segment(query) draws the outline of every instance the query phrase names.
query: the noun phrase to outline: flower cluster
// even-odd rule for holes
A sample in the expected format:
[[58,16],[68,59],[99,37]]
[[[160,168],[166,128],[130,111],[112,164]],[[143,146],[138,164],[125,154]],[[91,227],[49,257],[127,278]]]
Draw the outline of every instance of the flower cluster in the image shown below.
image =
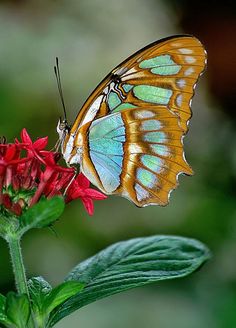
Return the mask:
[[47,137],[38,139],[33,143],[25,128],[21,133],[21,141],[16,139],[14,143],[7,144],[4,140],[0,140],[0,211],[7,215],[14,215],[19,216],[29,207],[38,202],[41,197],[51,198],[56,195],[62,195],[66,203],[78,198],[81,199],[88,213],[92,216],[94,209],[93,200],[101,200],[107,197],[98,191],[91,188],[89,180],[81,173],[77,175],[74,168],[66,168],[59,165],[60,153],[45,150],[48,141]]

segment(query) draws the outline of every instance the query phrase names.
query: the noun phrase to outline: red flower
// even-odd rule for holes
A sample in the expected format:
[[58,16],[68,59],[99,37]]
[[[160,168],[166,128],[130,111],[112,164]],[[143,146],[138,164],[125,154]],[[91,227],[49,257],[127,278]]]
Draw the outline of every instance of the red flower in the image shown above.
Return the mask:
[[106,198],[106,196],[100,192],[91,188],[90,187],[90,183],[88,179],[81,173],[77,175],[77,177],[73,179],[72,183],[69,186],[66,193],[66,197],[65,199],[66,203],[78,198],[82,198],[81,199],[89,215],[93,215],[94,211],[94,207],[93,200],[101,200]]
[[81,173],[77,176],[74,168],[66,168],[59,165],[60,153],[45,150],[48,141],[47,137],[38,139],[33,143],[25,128],[21,133],[21,141],[16,140],[14,144],[6,144],[5,141],[0,144],[0,212],[6,214],[13,214],[17,216],[21,215],[24,210],[38,202],[42,196],[50,198],[56,195],[62,195],[67,203],[75,199],[80,198],[89,214],[92,215],[94,210],[93,204],[93,200],[98,199],[106,199],[105,195],[89,187],[91,183]]

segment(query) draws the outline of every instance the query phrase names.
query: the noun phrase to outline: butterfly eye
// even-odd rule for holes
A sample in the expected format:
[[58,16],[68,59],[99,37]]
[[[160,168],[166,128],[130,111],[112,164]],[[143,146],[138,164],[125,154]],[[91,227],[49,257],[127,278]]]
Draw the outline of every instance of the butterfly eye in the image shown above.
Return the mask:
[[69,133],[71,128],[70,127],[67,122],[68,121],[64,120],[62,122],[61,117],[58,122],[57,128],[57,132],[59,133],[63,132],[67,132]]
[[59,124],[59,129],[62,131],[66,130],[67,126],[66,121],[65,123],[64,121]]

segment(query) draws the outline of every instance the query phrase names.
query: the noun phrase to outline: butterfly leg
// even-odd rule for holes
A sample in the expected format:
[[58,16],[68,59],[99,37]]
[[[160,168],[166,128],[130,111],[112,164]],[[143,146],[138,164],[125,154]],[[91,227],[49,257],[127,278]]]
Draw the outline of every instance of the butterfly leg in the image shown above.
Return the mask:
[[64,191],[63,196],[65,196],[68,190],[75,178],[77,174],[77,169],[75,169],[75,172],[73,176],[67,186]]
[[61,140],[59,137],[57,141],[56,142],[56,143],[50,151],[57,152],[59,152],[59,148],[61,147]]

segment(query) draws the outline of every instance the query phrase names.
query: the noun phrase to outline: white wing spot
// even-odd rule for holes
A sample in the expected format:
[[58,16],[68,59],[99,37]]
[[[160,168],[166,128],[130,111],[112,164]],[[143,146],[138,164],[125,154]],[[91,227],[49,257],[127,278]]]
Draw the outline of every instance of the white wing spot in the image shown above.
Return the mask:
[[190,68],[187,68],[184,74],[186,76],[188,76],[192,74],[193,72],[194,74],[194,68],[192,67],[188,67]]
[[179,108],[180,106],[181,108],[183,98],[182,94],[178,95],[176,98],[176,102]]
[[137,197],[137,199],[139,202],[148,198],[149,198],[149,192],[146,190],[140,185],[136,183],[134,188],[135,188],[136,193]]
[[189,64],[191,64],[195,62],[196,60],[196,58],[191,56],[185,56],[185,62]]
[[[164,156],[165,157],[169,155],[170,154],[169,147],[168,147],[165,145],[152,144],[151,147],[151,148],[155,153],[156,154],[160,156]],[[162,166],[161,169],[162,170],[163,170]]]
[[193,50],[192,49],[184,48],[180,48],[179,51],[181,54],[192,54],[193,52]]
[[100,95],[92,104],[89,108],[86,115],[85,116],[83,120],[80,125],[81,126],[87,123],[88,122],[92,121],[96,115],[99,109],[104,96],[102,95]]
[[137,72],[138,71],[134,68],[132,68],[126,72],[128,73],[126,74],[132,74]]
[[131,80],[136,78],[140,78],[145,77],[145,72],[143,71],[137,71],[134,69],[132,69],[128,71],[123,75],[122,74],[121,81],[123,82]]
[[81,162],[82,154],[81,152],[81,148],[78,153],[69,159],[69,164],[80,164]]
[[72,133],[69,138],[67,144],[66,142],[65,153],[64,151],[63,156],[66,162],[68,163],[70,158],[73,147],[74,141],[75,136]]
[[128,68],[126,67],[122,67],[118,68],[118,69],[113,71],[113,74],[122,75],[126,72],[127,72]]
[[141,146],[135,143],[133,144],[129,144],[129,148],[128,146],[129,152],[130,154],[143,153],[143,150]]
[[178,42],[171,43],[171,46],[176,47],[181,47],[182,45],[183,44],[179,42]]
[[155,115],[156,114],[151,111],[145,110],[141,110],[139,111],[135,111],[135,118],[138,119],[151,118],[155,116]]
[[184,79],[179,79],[179,81],[178,79],[176,83],[178,87],[182,89],[183,88],[186,86],[186,80]]

